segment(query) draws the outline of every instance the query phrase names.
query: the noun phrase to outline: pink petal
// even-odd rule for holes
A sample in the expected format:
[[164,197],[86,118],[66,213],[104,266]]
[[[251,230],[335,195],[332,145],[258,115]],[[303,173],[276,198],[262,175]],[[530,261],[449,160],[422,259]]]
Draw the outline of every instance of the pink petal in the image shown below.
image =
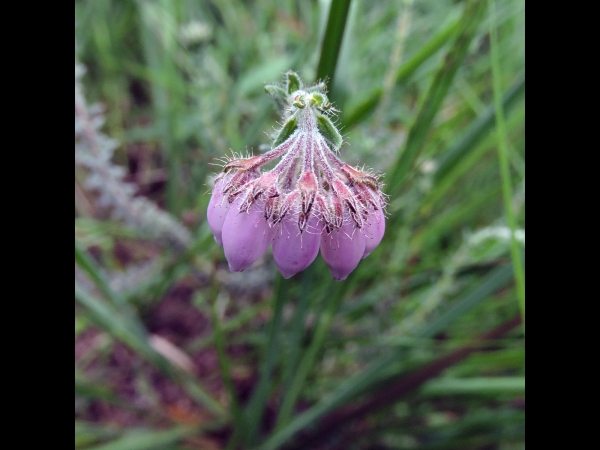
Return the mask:
[[362,258],[365,258],[378,246],[382,239],[385,231],[385,217],[381,208],[370,212],[366,222],[368,223],[363,227],[363,232],[365,235],[365,249]]
[[240,212],[239,208],[243,201],[243,196],[239,195],[231,205],[222,229],[222,238],[225,255],[229,264],[230,270],[236,272],[244,270],[262,256],[267,249],[272,240],[275,231],[275,227],[270,227],[264,216],[264,201],[260,201],[253,203],[248,212]]
[[281,274],[286,279],[307,268],[315,259],[318,254],[321,236],[317,217],[313,215],[310,216],[304,232],[300,233],[298,225],[298,215],[295,214],[290,217],[282,221],[275,234],[273,241],[273,254],[275,263]]
[[361,231],[355,227],[354,223],[348,221],[338,230],[332,231],[329,235],[323,234],[321,238],[320,248],[322,256],[329,268],[332,276],[335,280],[342,281],[356,268],[364,253],[365,245],[365,237]]
[[227,181],[227,178],[222,178],[215,183],[210,201],[207,210],[207,221],[217,243],[222,246],[222,228],[228,212],[230,208],[230,204],[224,196],[222,191],[224,186]]

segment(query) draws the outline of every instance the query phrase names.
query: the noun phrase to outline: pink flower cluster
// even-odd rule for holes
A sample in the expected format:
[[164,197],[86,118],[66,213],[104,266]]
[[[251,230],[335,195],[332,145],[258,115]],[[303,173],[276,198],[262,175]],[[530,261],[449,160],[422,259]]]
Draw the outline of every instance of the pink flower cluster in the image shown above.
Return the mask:
[[[288,278],[308,267],[320,252],[335,280],[344,280],[371,251],[380,243],[385,231],[385,197],[380,190],[376,175],[348,166],[335,154],[341,143],[341,137],[327,116],[330,105],[322,90],[299,89],[290,93],[286,121],[276,141],[283,141],[262,155],[229,159],[215,181],[207,213],[208,223],[218,244],[223,247],[231,271],[242,271],[261,257],[272,243],[274,261],[282,276]],[[261,167],[279,157],[280,161],[270,170],[262,172]]]

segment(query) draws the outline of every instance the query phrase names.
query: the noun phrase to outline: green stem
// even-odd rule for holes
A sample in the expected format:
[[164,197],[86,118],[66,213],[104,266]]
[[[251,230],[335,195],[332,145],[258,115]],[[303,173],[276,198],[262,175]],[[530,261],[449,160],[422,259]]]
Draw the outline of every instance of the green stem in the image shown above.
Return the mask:
[[502,102],[500,63],[498,49],[498,43],[497,28],[495,22],[495,2],[492,0],[488,0],[490,7],[490,32],[494,103],[496,114],[496,128],[498,139],[498,155],[502,181],[502,189],[504,206],[508,224],[511,231],[510,251],[513,264],[517,295],[523,323],[525,325],[525,281],[524,270],[519,251],[518,244],[515,237],[516,221],[514,213],[512,209],[512,191],[509,166],[506,127]]

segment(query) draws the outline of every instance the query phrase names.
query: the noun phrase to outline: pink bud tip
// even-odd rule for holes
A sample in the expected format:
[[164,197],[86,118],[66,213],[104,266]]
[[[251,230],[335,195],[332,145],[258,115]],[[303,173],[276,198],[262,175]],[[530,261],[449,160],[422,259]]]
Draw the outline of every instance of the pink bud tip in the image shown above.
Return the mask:
[[369,214],[366,225],[363,230],[365,237],[365,249],[362,258],[365,258],[378,246],[382,239],[385,231],[385,217],[381,208],[373,211]]
[[230,208],[230,204],[227,200],[222,191],[229,177],[219,179],[214,185],[212,194],[207,211],[207,221],[217,243],[222,246],[222,228],[228,212]]
[[338,230],[332,231],[329,235],[325,234],[322,235],[320,245],[321,255],[329,267],[332,277],[338,281],[343,281],[356,268],[364,253],[365,247],[365,237],[361,230],[357,229],[353,223],[347,222]]
[[264,216],[264,201],[254,202],[248,212],[240,212],[239,208],[243,201],[243,196],[239,195],[231,205],[222,229],[222,238],[225,255],[229,265],[230,270],[236,272],[242,271],[248,267],[264,254],[272,240],[275,231],[275,227],[270,227]]
[[305,229],[301,234],[298,224],[298,214],[294,214],[282,221],[275,234],[273,241],[273,251],[274,261],[278,269],[282,275],[286,279],[307,268],[315,259],[319,251],[320,237],[320,228],[318,228],[318,218],[311,214]]

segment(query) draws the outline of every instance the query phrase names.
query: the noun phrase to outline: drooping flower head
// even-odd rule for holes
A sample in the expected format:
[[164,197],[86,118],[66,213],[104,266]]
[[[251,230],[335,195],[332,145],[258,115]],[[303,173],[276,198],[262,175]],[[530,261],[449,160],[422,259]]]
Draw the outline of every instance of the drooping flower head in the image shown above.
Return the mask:
[[[328,100],[323,82],[311,87],[304,87],[298,75],[291,71],[286,74],[285,86],[266,85],[265,89],[274,99],[283,116],[283,125],[274,138],[272,150],[257,156],[227,158],[222,172],[216,177],[207,214],[208,223],[218,244],[222,245],[231,271],[242,271],[258,259],[272,243],[275,264],[284,277],[288,278],[308,267],[320,252],[335,280],[344,280],[371,251],[380,243],[385,231],[385,195],[381,192],[377,175],[347,165],[337,155],[342,144],[342,137],[329,116],[336,112]],[[273,169],[263,172],[261,167],[277,158],[281,158]]]

